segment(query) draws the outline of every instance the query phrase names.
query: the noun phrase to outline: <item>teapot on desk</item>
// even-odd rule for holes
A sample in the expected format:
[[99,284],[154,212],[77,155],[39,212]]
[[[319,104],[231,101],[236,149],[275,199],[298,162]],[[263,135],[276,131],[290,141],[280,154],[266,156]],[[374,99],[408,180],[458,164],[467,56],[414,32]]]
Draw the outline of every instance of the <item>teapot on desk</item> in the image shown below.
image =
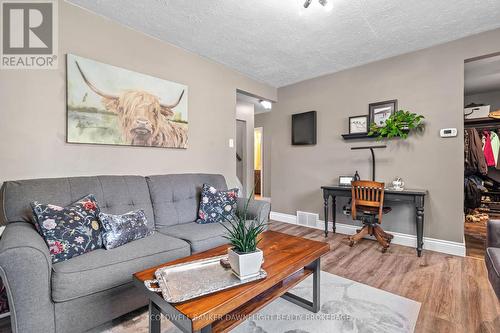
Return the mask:
[[404,184],[403,180],[399,177],[396,177],[392,182],[393,189],[399,191],[405,190],[404,189]]

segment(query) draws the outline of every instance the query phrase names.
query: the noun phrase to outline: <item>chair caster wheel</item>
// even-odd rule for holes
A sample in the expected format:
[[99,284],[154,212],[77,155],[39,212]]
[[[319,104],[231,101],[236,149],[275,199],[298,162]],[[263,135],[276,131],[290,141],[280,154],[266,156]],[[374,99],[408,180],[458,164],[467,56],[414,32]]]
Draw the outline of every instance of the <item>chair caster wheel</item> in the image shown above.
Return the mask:
[[390,237],[388,240],[387,238],[387,242],[390,244],[392,240]]
[[382,253],[386,253],[387,252],[387,248],[383,247],[385,248],[382,248]]
[[349,242],[349,246],[352,247],[354,246],[354,241],[350,240]]

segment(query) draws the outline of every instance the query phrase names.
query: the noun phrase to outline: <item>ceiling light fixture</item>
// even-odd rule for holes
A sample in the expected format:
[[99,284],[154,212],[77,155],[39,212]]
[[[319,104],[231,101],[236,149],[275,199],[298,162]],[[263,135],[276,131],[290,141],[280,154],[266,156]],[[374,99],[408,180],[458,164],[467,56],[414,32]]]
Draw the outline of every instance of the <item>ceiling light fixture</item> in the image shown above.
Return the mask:
[[[318,1],[325,9],[329,11],[330,10],[333,8],[333,5],[331,1],[325,0],[318,0]],[[304,8],[308,8],[312,2],[312,0],[306,0],[304,4]]]
[[272,103],[270,101],[264,100],[260,100],[259,102],[262,106],[263,108],[267,110],[271,110],[272,108]]

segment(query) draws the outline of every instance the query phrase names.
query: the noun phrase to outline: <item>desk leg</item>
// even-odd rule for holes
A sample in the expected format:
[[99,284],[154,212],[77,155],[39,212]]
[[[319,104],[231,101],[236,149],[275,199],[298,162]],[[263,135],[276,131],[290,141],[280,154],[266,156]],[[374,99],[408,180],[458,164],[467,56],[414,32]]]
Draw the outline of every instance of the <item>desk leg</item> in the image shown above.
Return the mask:
[[333,228],[332,226],[332,231],[335,235],[336,231],[336,196],[332,196],[332,222]]
[[424,209],[423,198],[419,198],[417,201],[416,210],[416,214],[417,236],[417,253],[418,257],[421,257],[421,255],[423,248],[423,237],[424,215]]
[[325,225],[324,229],[325,237],[329,236],[328,235],[328,207],[329,209],[328,205],[328,201],[329,195],[326,193],[324,193],[324,220]]

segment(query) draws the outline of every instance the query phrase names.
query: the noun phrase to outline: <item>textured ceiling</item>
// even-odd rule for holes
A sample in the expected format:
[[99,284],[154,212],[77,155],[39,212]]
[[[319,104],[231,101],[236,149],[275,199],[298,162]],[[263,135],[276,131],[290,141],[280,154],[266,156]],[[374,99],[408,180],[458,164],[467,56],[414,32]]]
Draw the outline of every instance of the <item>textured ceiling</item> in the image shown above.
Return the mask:
[[500,0],[333,0],[333,9],[328,12],[315,0],[307,10],[303,8],[303,0],[77,0],[69,1],[128,26],[218,62],[256,79],[278,87],[374,61],[424,48],[470,35],[500,27]]
[[500,90],[500,56],[496,56],[475,61],[469,62],[465,64],[465,91],[466,95],[481,93],[491,92]]

